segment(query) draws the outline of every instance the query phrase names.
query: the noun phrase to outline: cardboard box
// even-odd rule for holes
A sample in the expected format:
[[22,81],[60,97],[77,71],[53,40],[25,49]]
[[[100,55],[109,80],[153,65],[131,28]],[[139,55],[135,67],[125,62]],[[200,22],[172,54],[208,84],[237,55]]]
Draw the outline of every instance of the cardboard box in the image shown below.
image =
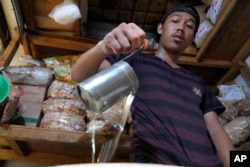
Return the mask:
[[20,102],[23,110],[22,117],[24,119],[18,119],[18,123],[20,124],[24,124],[26,126],[36,127],[38,122],[41,115],[41,112],[42,104],[44,100],[47,88],[44,86],[40,86],[22,85],[15,85],[19,91],[21,95],[20,98]]

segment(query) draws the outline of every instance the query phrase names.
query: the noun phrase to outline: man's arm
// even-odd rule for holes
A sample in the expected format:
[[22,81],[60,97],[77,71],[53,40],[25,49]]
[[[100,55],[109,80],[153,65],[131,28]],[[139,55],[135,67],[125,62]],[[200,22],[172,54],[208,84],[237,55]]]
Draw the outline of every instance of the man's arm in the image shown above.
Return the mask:
[[230,151],[235,149],[234,148],[234,147],[231,140],[226,132],[222,126],[219,120],[218,115],[214,112],[212,111],[205,114],[204,117],[208,130],[213,141],[217,150],[218,154],[220,157],[225,167],[229,167],[230,159]]
[[113,54],[125,53],[129,53],[132,52],[140,47],[144,42],[146,35],[146,33],[139,27],[133,23],[121,23],[120,25],[107,34],[105,36],[103,40],[102,40],[96,45],[91,49],[81,55],[79,59],[74,65],[72,69],[71,75],[72,79],[78,82],[80,82],[84,80],[98,72],[101,65],[101,68],[105,68],[111,65],[107,62],[109,61],[104,61],[106,57],[107,57]]
[[77,62],[73,65],[72,69],[71,74],[72,79],[78,82],[80,82],[84,80],[98,72],[101,69],[107,68],[110,64],[106,59],[105,61],[106,55],[101,50],[99,44],[100,46],[100,41],[98,44],[86,52],[81,55]]

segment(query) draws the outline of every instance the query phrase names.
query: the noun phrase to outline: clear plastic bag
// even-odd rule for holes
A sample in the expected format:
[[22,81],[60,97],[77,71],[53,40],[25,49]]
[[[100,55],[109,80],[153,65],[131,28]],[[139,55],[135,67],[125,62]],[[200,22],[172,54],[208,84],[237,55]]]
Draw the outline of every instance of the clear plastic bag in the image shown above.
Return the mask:
[[39,126],[40,127],[45,128],[58,130],[75,131],[85,132],[85,120],[84,116],[80,115],[72,114],[68,113],[56,112],[48,112],[44,114],[44,115]]
[[42,105],[42,112],[45,113],[52,112],[56,112],[72,114],[85,116],[86,114],[86,107],[85,102],[84,104],[81,100],[63,99],[56,99],[50,98],[46,100],[45,100]]
[[38,86],[45,86],[49,85],[52,81],[54,77],[54,72],[48,68],[35,66],[9,66],[4,69],[4,70],[8,76],[12,84],[18,84],[33,85]]
[[32,56],[28,55],[22,55],[24,56],[20,56],[19,59],[19,60],[24,62],[30,66],[35,66],[44,67],[45,65],[42,61],[33,59]]
[[65,25],[73,22],[80,18],[81,18],[81,14],[79,8],[73,0],[64,0],[64,2],[55,6],[51,12],[50,12],[48,16],[53,19],[60,24],[61,24]]
[[49,87],[47,94],[47,98],[62,99],[71,99],[80,100],[79,94],[78,94],[76,86],[72,84],[56,80],[54,80]]
[[225,131],[227,132],[232,141],[232,142],[234,145],[238,145],[243,143],[247,140],[250,135],[250,117],[247,117],[242,116],[235,118],[235,119],[228,123],[224,126]]
[[71,79],[71,70],[74,63],[78,60],[79,56],[80,55],[67,55],[63,56],[51,57],[43,59],[44,63],[45,63],[46,67],[54,71],[55,75],[55,77],[57,80],[73,84],[76,84],[76,82]]

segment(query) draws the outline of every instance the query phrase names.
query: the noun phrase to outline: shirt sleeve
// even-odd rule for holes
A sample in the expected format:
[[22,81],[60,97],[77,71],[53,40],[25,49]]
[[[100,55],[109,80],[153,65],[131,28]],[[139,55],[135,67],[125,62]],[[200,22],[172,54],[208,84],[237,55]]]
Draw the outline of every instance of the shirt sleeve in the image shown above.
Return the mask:
[[107,60],[112,64],[113,64],[119,61],[123,58],[125,57],[125,55],[119,54],[114,54],[110,56],[105,59]]
[[208,86],[204,83],[205,87],[204,85],[204,93],[202,98],[203,98],[202,106],[201,106],[204,113],[202,114],[208,113],[206,112],[214,111],[219,115],[225,111],[225,107],[219,100],[211,91]]

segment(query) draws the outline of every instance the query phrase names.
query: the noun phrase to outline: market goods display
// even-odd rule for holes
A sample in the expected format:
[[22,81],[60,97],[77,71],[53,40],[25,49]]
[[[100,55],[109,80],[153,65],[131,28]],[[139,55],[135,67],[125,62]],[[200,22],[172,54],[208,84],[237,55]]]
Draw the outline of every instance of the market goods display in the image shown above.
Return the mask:
[[54,112],[47,112],[43,117],[40,124],[40,127],[45,128],[47,128],[57,130],[76,131],[86,132],[85,131],[85,119],[83,115],[79,115],[70,113]]
[[46,113],[51,112],[68,113],[70,114],[81,115],[85,116],[86,109],[86,105],[80,100],[70,99],[57,99],[49,98],[43,102],[42,108],[42,112],[46,114]]
[[51,57],[43,59],[44,62],[46,67],[54,71],[55,75],[55,77],[58,81],[62,81],[64,82],[76,84],[71,78],[71,69],[73,64],[78,60],[79,56],[80,55],[67,55],[63,56]]
[[225,129],[232,141],[235,146],[236,144],[236,146],[243,143],[247,140],[250,135],[250,117],[247,117],[241,116],[236,118],[224,126]]
[[54,72],[48,68],[35,66],[9,66],[4,69],[4,70],[10,79],[11,83],[18,84],[35,85],[37,85],[42,86],[40,85],[46,86],[50,84],[54,77]]
[[54,80],[51,84],[48,89],[47,96],[47,98],[51,98],[66,99],[80,99],[80,97],[79,96],[76,88],[75,85],[68,83],[56,80]]
[[240,86],[233,84],[229,84],[227,85],[218,85],[218,87],[220,91],[218,98],[226,108],[226,110],[221,114],[219,116],[221,123],[231,139],[233,144],[237,147],[249,141],[250,135],[250,99],[246,97],[243,90]]
[[[83,132],[86,133],[90,133],[94,132],[104,134],[116,133],[123,128],[120,125],[126,99],[124,98],[100,114],[97,114],[88,110],[85,103],[81,99],[78,94],[76,85],[70,78],[71,67],[78,58],[78,56],[64,56],[57,58],[54,57],[45,59],[46,67],[26,66],[19,66],[7,67],[5,70],[11,82],[16,84],[17,88],[19,84],[24,85],[33,85],[38,87],[33,90],[38,90],[39,86],[42,85],[46,86],[46,93],[45,97],[41,103],[41,116],[36,127],[58,130]],[[220,91],[221,91],[219,99],[227,109],[219,117],[219,118],[226,131],[229,135],[234,145],[238,147],[249,141],[250,135],[250,99],[245,96],[239,86],[233,85],[219,85]],[[1,123],[12,123],[10,122],[16,114],[22,115],[22,113],[17,113],[20,106],[22,106],[18,98],[14,99],[11,99],[8,104],[1,105]],[[126,124],[128,128],[124,130],[124,134],[131,135],[133,134],[131,127],[132,118]],[[35,94],[35,91],[29,93]],[[61,66],[63,70],[60,69]]]

